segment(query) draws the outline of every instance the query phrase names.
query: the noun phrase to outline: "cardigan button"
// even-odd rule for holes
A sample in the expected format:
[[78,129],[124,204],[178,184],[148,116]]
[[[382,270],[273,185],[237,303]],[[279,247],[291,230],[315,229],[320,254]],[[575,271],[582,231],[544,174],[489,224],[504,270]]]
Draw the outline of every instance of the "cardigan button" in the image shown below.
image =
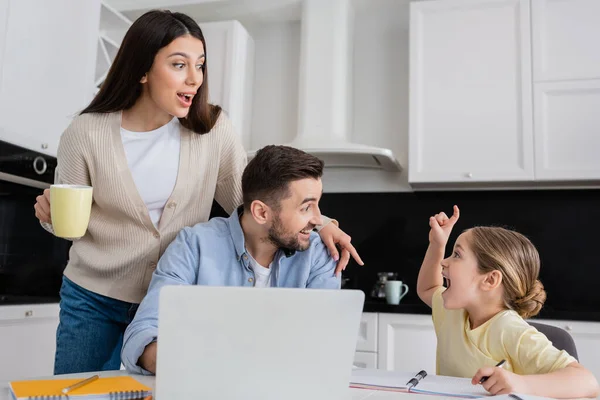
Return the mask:
[[156,232],[155,232],[153,236],[158,239],[159,237],[160,239],[160,234]]

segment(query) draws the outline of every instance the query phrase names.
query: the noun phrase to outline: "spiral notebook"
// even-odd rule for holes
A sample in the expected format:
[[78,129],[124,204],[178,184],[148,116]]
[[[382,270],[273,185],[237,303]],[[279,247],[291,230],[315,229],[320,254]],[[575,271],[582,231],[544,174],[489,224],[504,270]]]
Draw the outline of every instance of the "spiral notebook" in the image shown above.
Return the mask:
[[102,377],[68,393],[68,396],[62,393],[62,389],[81,381],[81,378],[67,379],[31,380],[10,382],[10,388],[11,396],[12,400],[29,399],[43,400],[74,399],[95,399],[100,400],[143,399],[147,396],[151,395],[151,388],[141,383],[129,376],[118,376],[116,377]]
[[417,373],[408,373],[396,371],[391,371],[375,369],[354,369],[351,376],[350,387],[377,390],[404,392],[427,394],[463,398],[477,398],[491,396],[481,385],[472,385],[470,378],[462,378],[434,375],[429,375],[424,371]]

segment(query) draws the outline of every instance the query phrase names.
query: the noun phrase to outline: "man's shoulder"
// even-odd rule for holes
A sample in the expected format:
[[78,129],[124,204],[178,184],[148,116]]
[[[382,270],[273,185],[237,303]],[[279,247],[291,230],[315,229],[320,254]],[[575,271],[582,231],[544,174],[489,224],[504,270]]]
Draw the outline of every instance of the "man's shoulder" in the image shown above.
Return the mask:
[[328,254],[327,249],[318,232],[313,231],[310,235],[310,247],[309,247],[312,251],[316,253],[320,253],[324,252]]
[[200,240],[221,240],[230,238],[230,230],[228,222],[228,218],[218,217],[214,217],[208,221],[195,224],[194,226],[183,228],[187,236],[193,238]]
[[310,260],[311,263],[315,263],[330,258],[330,256],[326,246],[325,245],[317,232],[311,232],[310,239],[309,238],[310,243],[309,247],[304,251],[298,251],[294,253],[294,258],[299,259]]

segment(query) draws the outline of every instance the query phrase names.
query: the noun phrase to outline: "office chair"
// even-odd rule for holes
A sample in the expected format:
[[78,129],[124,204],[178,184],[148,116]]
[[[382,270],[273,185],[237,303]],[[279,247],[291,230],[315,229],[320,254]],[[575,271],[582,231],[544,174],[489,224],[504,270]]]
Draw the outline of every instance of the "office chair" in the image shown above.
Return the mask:
[[544,334],[552,343],[556,348],[560,350],[564,350],[572,356],[579,361],[575,343],[571,335],[565,330],[561,328],[537,322],[528,321],[529,325],[533,326],[540,332]]

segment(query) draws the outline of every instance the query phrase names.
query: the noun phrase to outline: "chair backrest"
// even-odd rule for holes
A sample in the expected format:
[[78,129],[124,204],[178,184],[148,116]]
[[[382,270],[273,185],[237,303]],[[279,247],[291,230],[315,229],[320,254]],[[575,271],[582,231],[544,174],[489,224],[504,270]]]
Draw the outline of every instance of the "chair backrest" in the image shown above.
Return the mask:
[[566,331],[561,328],[537,322],[528,321],[529,325],[533,326],[540,332],[544,334],[552,343],[556,348],[560,350],[564,350],[576,359],[579,360],[577,352],[575,343],[571,335]]

